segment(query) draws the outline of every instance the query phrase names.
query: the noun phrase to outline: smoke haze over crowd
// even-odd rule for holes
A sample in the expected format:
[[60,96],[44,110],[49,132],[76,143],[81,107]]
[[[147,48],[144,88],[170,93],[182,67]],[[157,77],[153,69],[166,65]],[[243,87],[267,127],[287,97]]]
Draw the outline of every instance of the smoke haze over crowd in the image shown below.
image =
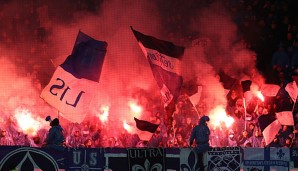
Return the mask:
[[[103,126],[120,131],[123,127],[123,120],[133,126],[133,117],[148,118],[152,112],[162,111],[159,89],[153,77],[152,72],[130,29],[131,26],[143,33],[161,39],[171,41],[177,45],[186,47],[185,53],[182,64],[183,79],[186,81],[197,77],[197,85],[203,85],[204,100],[208,104],[207,112],[220,105],[226,106],[226,93],[219,79],[218,72],[222,70],[229,75],[238,79],[250,79],[259,86],[264,83],[264,79],[256,68],[256,58],[257,54],[246,47],[239,32],[238,27],[229,11],[225,8],[223,3],[215,1],[211,3],[206,1],[174,1],[182,6],[178,9],[172,9],[170,3],[147,0],[135,1],[131,0],[125,1],[118,0],[100,1],[69,1],[65,0],[35,1],[8,0],[1,2],[0,22],[1,26],[0,59],[2,65],[0,74],[1,80],[0,87],[2,122],[13,116],[16,109],[24,108],[29,110],[34,115],[44,119],[47,114],[57,118],[57,111],[45,103],[39,96],[40,92],[50,79],[56,67],[62,63],[71,52],[79,29],[97,40],[102,40],[108,43],[107,51],[98,87],[94,92],[95,96],[90,106],[90,110],[85,121],[90,121],[94,118],[104,113],[102,106],[108,106],[108,120]],[[143,108],[142,113],[133,113],[128,102],[134,102]],[[178,12],[178,20],[170,16]]]

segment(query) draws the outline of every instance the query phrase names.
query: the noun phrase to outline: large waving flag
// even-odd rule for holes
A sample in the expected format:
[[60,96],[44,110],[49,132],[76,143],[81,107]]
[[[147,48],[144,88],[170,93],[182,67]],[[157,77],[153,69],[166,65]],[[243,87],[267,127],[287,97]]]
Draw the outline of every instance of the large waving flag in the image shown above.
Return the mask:
[[294,121],[293,112],[294,107],[298,93],[298,88],[295,81],[290,78],[290,80],[289,81],[285,83],[285,85],[281,87],[276,96],[276,116],[279,121],[282,125],[294,125]]
[[49,83],[43,90],[40,96],[48,103],[57,109],[61,114],[65,118],[73,122],[82,122],[86,114],[89,109],[89,105],[92,99],[95,89],[98,84],[104,60],[106,52],[107,44],[106,42],[96,40],[80,31],[79,32],[77,38],[74,45],[73,51],[61,65],[57,67]]
[[289,82],[286,84],[285,89],[287,91],[293,102],[296,102],[298,94],[298,88],[296,82],[296,81],[291,78],[290,78]]
[[269,112],[271,113],[261,115],[258,119],[259,125],[263,135],[266,145],[270,144],[278,133],[281,127],[281,125],[279,121],[276,118],[275,114],[273,112]]
[[151,133],[154,133],[157,129],[159,125],[160,124],[155,124],[144,120],[140,120],[136,118],[134,118],[134,119],[136,123],[136,127],[141,130],[143,131],[147,131]]
[[234,89],[234,90],[239,88],[240,84],[239,85],[239,80],[228,75],[222,70],[220,70],[218,74],[220,78],[220,82],[222,83],[223,87],[225,90],[225,94],[228,95],[230,91],[230,90]]
[[201,97],[202,89],[203,91],[203,86],[197,84],[196,80],[198,79],[196,78],[194,78],[188,81],[184,81],[181,89],[181,94],[185,94],[188,95],[189,99],[193,106],[196,106],[199,102]]
[[181,74],[181,60],[184,54],[184,47],[174,45],[173,43],[167,41],[161,40],[151,36],[145,35],[135,30],[131,27],[132,30],[136,38],[139,43],[139,45],[148,61],[152,70],[155,79],[160,89],[165,108],[173,101],[177,100],[177,99],[180,94],[180,92],[183,81]]
[[263,86],[262,84],[261,90],[260,90],[263,95],[267,97],[275,97],[280,89],[280,86],[275,84],[264,84]]

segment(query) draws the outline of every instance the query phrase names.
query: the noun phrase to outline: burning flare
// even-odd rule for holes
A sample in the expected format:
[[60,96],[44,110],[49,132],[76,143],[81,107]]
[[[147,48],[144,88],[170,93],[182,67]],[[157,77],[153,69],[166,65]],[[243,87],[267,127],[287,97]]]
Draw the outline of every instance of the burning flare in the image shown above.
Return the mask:
[[137,117],[135,118],[139,118],[140,117],[143,110],[142,106],[139,106],[137,102],[131,100],[131,101],[128,102],[128,105],[131,111],[131,113],[132,117],[130,118]]
[[14,116],[16,120],[19,127],[20,127],[24,134],[31,135],[31,136],[35,136],[37,132],[42,126],[46,124],[44,120],[39,117],[36,117],[36,115],[34,115],[27,109],[16,109],[14,113],[16,114]]
[[137,113],[141,113],[142,111],[142,107],[137,104],[137,103],[133,101],[129,101],[128,104],[132,112]]
[[212,124],[214,128],[219,127],[221,128],[221,125],[223,122],[228,129],[234,122],[234,121],[233,117],[227,115],[225,110],[223,106],[218,106],[216,107],[212,110],[211,111],[209,115],[210,119],[211,126]]
[[133,129],[131,125],[130,125],[125,121],[123,121],[123,125],[124,129],[130,133],[134,132],[133,131]]
[[102,105],[100,108],[100,114],[99,112],[98,116],[102,123],[104,123],[108,120],[109,112],[110,107],[107,105]]
[[264,98],[263,93],[262,95],[261,91],[257,91],[256,94],[257,98],[258,97],[263,103],[265,99]]

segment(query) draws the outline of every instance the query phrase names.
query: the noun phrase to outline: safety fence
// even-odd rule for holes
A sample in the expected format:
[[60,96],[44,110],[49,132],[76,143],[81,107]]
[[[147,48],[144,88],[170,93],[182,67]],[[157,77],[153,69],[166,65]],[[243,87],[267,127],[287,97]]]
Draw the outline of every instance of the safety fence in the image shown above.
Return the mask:
[[[190,148],[80,148],[76,149],[72,148],[59,149],[43,148],[20,147],[12,146],[0,146],[0,170],[10,171],[11,170],[43,170],[50,171],[54,170],[79,171],[140,171],[194,171],[198,170],[196,151]],[[249,171],[292,170],[296,168],[296,161],[298,161],[298,148],[252,148],[230,147],[221,147],[219,148],[212,148],[205,154],[204,159],[206,166],[205,170],[211,171],[214,170],[226,170],[230,171],[245,170]]]

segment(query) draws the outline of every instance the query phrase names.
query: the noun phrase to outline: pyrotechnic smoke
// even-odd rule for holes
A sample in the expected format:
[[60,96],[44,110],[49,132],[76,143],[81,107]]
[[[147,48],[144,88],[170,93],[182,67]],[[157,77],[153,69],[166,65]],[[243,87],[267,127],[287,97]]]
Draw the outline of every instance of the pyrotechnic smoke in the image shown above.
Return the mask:
[[[94,38],[108,42],[108,48],[102,71],[98,89],[94,90],[95,98],[92,102],[90,112],[85,122],[93,123],[94,116],[98,118],[103,106],[109,106],[105,113],[108,118],[105,128],[112,129],[111,135],[117,135],[123,128],[123,120],[134,126],[133,115],[128,103],[131,99],[143,108],[141,117],[149,119],[152,111],[156,112],[161,103],[159,89],[154,79],[150,68],[146,59],[142,53],[130,29],[130,25],[145,34],[151,35],[161,39],[172,41],[178,45],[187,46],[182,68],[184,80],[191,79],[197,76],[198,83],[204,85],[204,97],[210,111],[214,106],[226,104],[225,93],[217,74],[220,68],[228,74],[240,78],[246,76],[256,80],[261,80],[255,68],[255,54],[247,48],[242,47],[237,34],[237,27],[228,12],[218,2],[205,8],[206,3],[193,4],[182,0],[180,9],[171,7],[178,5],[170,2],[158,2],[147,0],[134,1],[130,0],[123,1],[119,0],[99,1],[93,4],[82,1],[78,2],[55,0],[37,2],[33,1],[10,0],[3,4],[0,10],[1,28],[1,36],[5,41],[0,42],[1,56],[1,101],[0,105],[5,117],[9,116],[16,108],[24,106],[34,113],[43,117],[50,115],[54,118],[57,114],[55,110],[46,104],[39,97],[41,90],[49,81],[56,67],[62,63],[71,52],[79,29]],[[206,47],[194,46],[189,48],[186,40],[180,38],[193,31],[198,33],[198,38],[205,38],[209,41]],[[171,15],[180,11],[181,13],[178,18],[172,18]],[[39,18],[38,22],[31,18]],[[170,37],[166,32],[171,31]]]
[[246,45],[242,39],[241,35],[238,30],[237,26],[229,12],[220,1],[211,4],[206,8],[199,10],[192,19],[191,28],[193,31],[198,33],[197,38],[193,43],[193,46],[188,49],[188,54],[185,56],[189,59],[184,61],[185,67],[186,68],[184,77],[189,78],[197,78],[197,83],[203,86],[204,99],[207,105],[206,113],[219,105],[226,106],[226,93],[222,85],[219,81],[218,73],[221,69],[228,75],[239,80],[246,78],[252,80],[260,85],[263,83],[263,79],[256,69],[256,54],[252,51]]
[[[56,67],[62,63],[71,52],[74,44],[75,39],[79,30],[87,34],[96,39],[108,42],[108,47],[99,85],[97,90],[94,90],[95,98],[92,103],[89,116],[97,116],[100,112],[102,105],[108,105],[109,107],[107,124],[105,125],[106,129],[113,128],[113,132],[110,132],[111,136],[115,135],[123,129],[122,121],[126,120],[128,124],[134,125],[133,115],[128,103],[130,100],[134,100],[144,109],[141,114],[145,118],[151,113],[147,110],[152,100],[159,96],[159,90],[154,79],[150,68],[146,59],[142,53],[130,29],[131,26],[145,33],[153,35],[157,37],[164,38],[161,33],[161,27],[156,6],[151,1],[127,1],[113,0],[95,4],[92,10],[79,6],[80,9],[71,2],[61,1],[45,1],[37,4],[31,3],[25,3],[26,9],[18,5],[19,1],[12,1],[5,4],[5,9],[1,16],[1,19],[8,19],[6,24],[12,30],[4,30],[5,34],[8,34],[7,43],[0,46],[10,46],[9,42],[16,41],[20,43],[12,49],[5,48],[6,53],[14,53],[5,60],[12,59],[10,65],[16,69],[14,77],[8,75],[13,71],[5,70],[5,74],[8,81],[8,85],[1,83],[4,88],[9,89],[7,92],[13,91],[9,84],[13,84],[23,90],[27,88],[33,91],[34,96],[27,94],[31,91],[21,91],[17,92],[23,99],[15,97],[10,93],[4,94],[5,98],[14,98],[14,105],[8,108],[10,112],[24,103],[24,99],[29,98],[31,103],[43,103],[43,100],[39,98],[40,89],[33,89],[34,84],[27,86],[25,81],[30,82],[37,80],[41,89],[48,83]],[[25,15],[36,15],[42,28],[36,28],[30,25],[34,21],[29,21],[28,25],[21,27]],[[21,78],[23,73],[27,78],[17,83],[16,81]],[[36,34],[43,34],[44,30],[46,34],[43,41],[37,38],[43,39],[42,35],[37,36]],[[52,108],[46,105],[42,105],[38,108]],[[92,119],[87,117],[86,122],[94,122]],[[20,34],[12,36],[15,32]],[[54,111],[52,118],[56,117]],[[8,65],[2,62],[3,65]]]

